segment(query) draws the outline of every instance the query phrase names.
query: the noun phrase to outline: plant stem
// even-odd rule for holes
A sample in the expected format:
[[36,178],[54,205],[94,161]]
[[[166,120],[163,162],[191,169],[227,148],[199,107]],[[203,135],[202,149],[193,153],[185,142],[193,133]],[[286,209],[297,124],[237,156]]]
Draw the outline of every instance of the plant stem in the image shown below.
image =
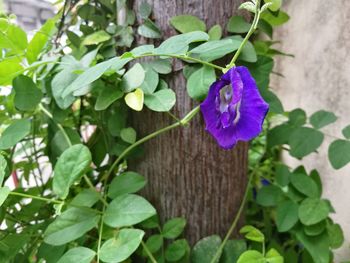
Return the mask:
[[45,198],[43,197],[35,196],[27,194],[16,192],[11,192],[8,194],[12,195],[19,196],[23,197],[28,198],[39,200],[51,203],[60,204],[64,203],[65,202],[57,200]]
[[40,102],[39,106],[40,110],[51,119],[52,119],[54,123],[55,123],[57,127],[62,133],[66,141],[70,148],[71,145],[72,146],[71,140],[70,139],[63,127],[63,126],[58,123],[55,120],[54,122],[53,116]]
[[[72,145],[71,141],[68,135],[64,129],[63,126],[58,123],[54,121],[52,114],[41,104],[39,104],[39,107],[42,111],[44,113],[51,119],[52,119],[55,124],[56,124],[58,128],[62,133],[69,147],[73,146]],[[109,205],[100,193],[94,186],[89,178],[84,174],[83,177],[86,182],[90,188],[92,190],[98,193],[99,194],[99,198],[103,203],[105,205]]]
[[248,32],[242,42],[240,46],[233,57],[231,61],[226,67],[226,69],[228,69],[232,68],[235,64],[235,62],[239,56],[248,40],[252,34],[253,34],[257,27],[260,16],[260,4],[261,0],[257,0],[256,3],[256,7],[255,14],[252,25],[251,26]]
[[147,255],[152,263],[157,263],[156,259],[154,257],[150,251],[149,250],[147,246],[144,242],[145,241],[141,241],[142,246],[144,249]]
[[100,261],[100,251],[102,239],[103,231],[104,219],[104,215],[106,206],[107,205],[103,204],[103,208],[102,213],[100,224],[99,231],[98,241],[97,250],[97,263],[101,262]]
[[148,135],[137,141],[124,150],[113,163],[105,176],[104,180],[107,182],[110,176],[115,168],[122,159],[132,150],[136,147],[153,138],[163,133],[173,129],[180,126],[184,126],[187,125],[190,120],[199,112],[200,107],[198,106],[193,109],[183,118],[181,120],[154,132]]
[[214,68],[218,69],[222,71],[224,68],[221,67],[212,63],[198,59],[185,55],[166,54],[153,54],[149,53],[151,54],[146,54],[138,56],[135,56],[134,59],[146,57],[153,56],[160,56],[176,58],[183,60],[186,60],[198,63]]
[[247,201],[249,191],[253,176],[253,174],[252,172],[249,176],[249,177],[246,189],[244,194],[243,199],[240,206],[238,211],[230,227],[223,241],[210,262],[212,263],[216,263],[219,259],[226,244],[231,235],[235,228],[239,220],[244,208]]

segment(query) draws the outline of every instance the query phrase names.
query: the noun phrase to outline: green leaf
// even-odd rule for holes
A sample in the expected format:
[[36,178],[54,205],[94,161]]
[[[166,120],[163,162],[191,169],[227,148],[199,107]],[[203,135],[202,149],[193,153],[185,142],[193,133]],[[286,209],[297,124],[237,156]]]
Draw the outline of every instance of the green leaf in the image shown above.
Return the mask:
[[22,111],[34,111],[40,102],[43,96],[42,92],[41,92],[32,80],[32,79],[28,77],[23,75],[18,75],[13,81],[13,89],[15,92],[14,103],[16,108]]
[[21,28],[16,25],[12,24],[10,24],[7,29],[5,33],[1,32],[0,33],[0,48],[3,48],[10,49],[14,52],[18,52],[20,56],[21,54],[27,47],[28,43],[27,39],[27,35]]
[[265,239],[264,234],[258,229],[250,225],[246,225],[240,229],[240,234],[244,234],[246,239],[261,243],[263,243]]
[[[196,263],[210,263],[220,246],[222,241],[220,237],[217,235],[213,235],[204,238],[198,241],[193,248],[192,254],[191,257],[191,262]],[[217,260],[215,263],[218,262]]]
[[300,127],[294,130],[289,139],[290,151],[291,155],[297,158],[301,158],[313,152],[322,144],[324,137],[324,135],[319,131],[312,128],[306,127]]
[[164,238],[170,239],[174,239],[178,237],[183,232],[186,225],[186,220],[183,218],[172,218],[164,224],[162,231],[162,234]]
[[54,169],[54,174],[52,186],[53,186],[53,192],[58,195],[61,199],[65,199],[68,195],[70,186],[76,181],[80,179],[83,175],[89,168],[92,161],[91,153],[87,147],[81,144],[77,144],[70,147],[62,153],[57,162]]
[[209,41],[200,45],[197,47],[189,51],[192,57],[195,57],[205,61],[212,61],[221,58],[230,53],[238,49],[240,45],[240,41],[235,40],[231,39],[224,39],[222,40],[217,40]]
[[120,87],[113,87],[105,85],[101,90],[97,98],[95,106],[95,110],[98,111],[104,110],[108,108],[112,103],[119,99],[123,97],[124,93],[118,88]]
[[265,0],[265,3],[271,3],[271,5],[269,5],[268,9],[271,9],[269,10],[276,12],[274,11],[278,11],[281,7],[282,3],[282,0]]
[[214,69],[210,67],[206,66],[202,66],[202,67],[191,74],[187,82],[187,91],[190,97],[196,100],[202,101],[207,95],[210,86],[216,79],[216,77]]
[[305,174],[297,173],[296,174],[292,174],[290,177],[290,180],[293,186],[300,192],[309,197],[318,197],[319,193],[317,184],[316,184],[312,178]]
[[7,162],[5,158],[0,154],[0,186],[2,185],[5,177],[7,165]]
[[108,33],[103,30],[101,30],[96,32],[95,32],[85,37],[83,41],[82,40],[82,45],[96,45],[100,43],[104,42],[110,39],[112,37]]
[[18,120],[15,120],[5,129],[1,135],[0,140],[0,149],[3,150],[8,149],[12,147],[27,136],[30,132],[31,128],[31,124],[29,119],[22,119]]
[[257,194],[256,200],[258,204],[264,206],[264,207],[273,206],[277,205],[279,199],[280,199],[282,192],[277,186],[271,185],[267,185],[269,186],[264,186],[261,188],[259,190]]
[[162,34],[160,29],[159,28],[154,22],[149,19],[146,19],[143,24],[139,26],[137,31],[139,35],[143,36],[143,37],[155,39],[157,38],[161,38]]
[[27,49],[26,55],[27,59],[30,64],[36,61],[38,57],[43,50],[46,45],[47,45],[48,41],[53,35],[57,30],[55,26],[55,23],[59,17],[58,15],[51,19],[48,19],[45,23],[33,37],[29,43]]
[[0,62],[0,85],[4,86],[8,85],[11,85],[12,81],[13,78],[23,72],[23,68],[20,62],[17,58],[12,58],[14,59],[8,59],[1,61]]
[[153,70],[151,66],[147,65],[145,67],[145,78],[141,86],[141,88],[145,94],[149,95],[153,93],[156,89],[159,82],[159,77],[158,73],[154,70]]
[[306,112],[303,110],[299,108],[298,108],[291,111],[288,116],[289,118],[289,123],[294,126],[297,127],[301,126],[305,124],[307,119]]
[[276,166],[276,175],[275,179],[277,184],[282,187],[287,186],[289,183],[291,174],[287,166],[282,164],[280,164]]
[[249,1],[247,2],[245,2],[240,5],[238,9],[240,10],[243,9],[253,13],[257,12],[256,11],[256,7],[254,3]]
[[172,71],[172,67],[171,60],[169,59],[157,59],[150,62],[149,63],[153,70],[161,74],[168,74]]
[[246,22],[244,18],[241,16],[234,16],[230,18],[227,25],[227,31],[233,33],[244,33],[248,32],[251,26],[250,23]]
[[287,200],[282,202],[277,205],[276,214],[276,224],[279,232],[285,232],[290,230],[297,222],[299,217],[298,216],[298,205],[294,202],[290,200]]
[[143,19],[148,18],[150,15],[152,11],[152,7],[146,2],[142,2],[140,5],[139,9],[140,15]]
[[197,31],[193,31],[195,32],[191,32],[174,36],[171,37],[164,41],[159,47],[154,50],[154,54],[164,55],[166,54],[185,55],[188,50],[189,46],[190,43],[197,42],[206,41],[210,38],[209,37],[205,32]]
[[[248,62],[253,63],[257,62],[258,58],[254,47],[252,43],[249,40],[244,46],[240,55],[238,59],[244,61]],[[232,36],[227,38],[228,39],[230,39],[236,42],[237,42],[242,43],[243,39],[241,36],[237,35],[236,36]],[[236,45],[238,43],[235,43],[235,44]],[[266,79],[266,74],[265,77]],[[265,64],[265,61],[264,62]]]
[[271,248],[266,254],[266,259],[267,263],[284,263],[284,261],[283,257],[279,254],[277,250],[273,248]]
[[40,245],[40,246],[36,255],[38,259],[45,259],[47,263],[57,263],[64,253],[66,249],[66,247],[65,245],[59,246],[52,246],[43,242]]
[[220,40],[222,36],[222,29],[220,25],[213,25],[215,26],[211,27],[209,31],[208,30],[209,40]]
[[109,263],[109,262],[113,263],[122,262],[128,259],[134,252],[139,246],[141,242],[144,235],[144,231],[137,229],[121,229],[114,238],[108,239],[101,247],[99,255],[102,261]]
[[343,128],[342,132],[343,136],[347,139],[350,139],[350,125],[346,126],[345,128]]
[[70,205],[77,206],[83,206],[90,207],[94,205],[99,199],[100,198],[100,194],[98,192],[91,189],[84,189],[76,196],[74,198],[71,202]]
[[144,81],[145,77],[145,71],[141,65],[140,63],[137,63],[125,73],[122,79],[121,85],[121,89],[125,92],[130,92],[136,89],[137,88],[139,88]]
[[343,245],[344,241],[344,237],[342,229],[340,225],[338,224],[332,224],[327,226],[327,232],[329,237],[330,243],[331,248],[334,249],[340,248]]
[[88,248],[84,247],[76,247],[67,251],[60,259],[57,263],[78,263],[76,262],[83,263],[91,263],[92,259],[94,258],[96,253],[92,250]]
[[317,236],[319,235],[325,230],[326,226],[326,220],[324,220],[316,224],[308,226],[304,226],[304,231],[306,235],[311,236]]
[[259,252],[254,250],[249,250],[245,252],[239,257],[237,263],[265,263],[265,259],[263,255]]
[[[155,253],[161,249],[163,245],[163,239],[162,235],[156,234],[157,235],[153,235],[148,238],[145,244],[148,249],[152,254]],[[144,251],[143,250],[143,255],[147,255],[148,254]]]
[[136,131],[131,127],[127,127],[129,128],[125,128],[121,130],[120,136],[122,139],[124,141],[131,144],[135,143],[136,139]]
[[170,89],[162,89],[150,95],[146,95],[144,99],[144,104],[150,109],[154,111],[160,112],[164,112],[168,111],[175,105],[176,99],[176,95],[174,91]]
[[329,146],[328,153],[328,157],[331,164],[334,169],[339,169],[343,167],[349,163],[350,161],[350,141],[344,140],[334,140]]
[[315,112],[310,118],[310,122],[312,126],[316,129],[320,129],[330,124],[335,122],[337,119],[337,118],[334,113],[322,110]]
[[237,263],[239,256],[247,250],[247,245],[245,241],[243,240],[229,240],[227,241],[222,254],[220,258],[220,263]]
[[131,60],[133,59],[129,57],[125,58],[116,57],[98,64],[88,69],[81,74],[67,87],[65,89],[61,96],[64,98],[70,94],[72,94],[78,90],[87,86],[102,76],[106,71],[111,70],[117,71],[120,69]]
[[57,217],[47,228],[44,234],[44,241],[48,244],[57,246],[65,244],[77,239],[93,228],[96,227],[99,221],[100,217],[96,211],[88,208],[70,208]]
[[144,97],[144,93],[141,88],[137,88],[134,92],[131,92],[127,94],[124,98],[126,104],[132,109],[136,111],[140,111],[143,109]]
[[278,96],[270,90],[266,89],[261,89],[260,91],[261,95],[264,99],[269,105],[269,112],[277,113],[278,114],[282,114],[284,111],[283,106]]
[[318,236],[312,237],[305,235],[303,230],[300,228],[296,233],[297,238],[302,244],[310,254],[315,262],[320,263],[329,263],[330,261],[329,244],[328,237],[326,233],[324,233]]
[[289,19],[290,18],[287,13],[283,12],[284,11],[279,11],[277,15],[275,15],[269,12],[265,12],[261,14],[261,19],[265,20],[267,22],[272,26],[279,26],[287,22]]
[[326,201],[325,200],[321,200],[317,198],[307,198],[300,204],[298,213],[300,221],[305,225],[312,225],[317,223],[327,218],[330,211],[329,207]]
[[130,193],[134,193],[142,189],[146,184],[146,180],[144,177],[137,173],[133,172],[125,172],[120,175],[114,178],[109,186],[108,195],[112,199],[122,195]]
[[150,203],[142,197],[132,194],[125,194],[117,197],[108,205],[105,213],[104,222],[108,225],[112,227],[117,227],[130,226],[139,223],[156,214],[156,211]]
[[0,208],[4,202],[7,198],[9,194],[11,191],[9,187],[5,186],[4,187],[0,187]]
[[165,252],[165,259],[170,262],[176,262],[180,260],[185,257],[186,253],[187,253],[191,250],[190,249],[189,245],[187,241],[188,240],[182,239],[175,241],[168,246]]
[[188,15],[178,15],[180,16],[175,16],[170,19],[170,24],[178,31],[182,33],[186,33],[196,31],[206,31],[206,26],[204,22],[197,17],[196,16]]

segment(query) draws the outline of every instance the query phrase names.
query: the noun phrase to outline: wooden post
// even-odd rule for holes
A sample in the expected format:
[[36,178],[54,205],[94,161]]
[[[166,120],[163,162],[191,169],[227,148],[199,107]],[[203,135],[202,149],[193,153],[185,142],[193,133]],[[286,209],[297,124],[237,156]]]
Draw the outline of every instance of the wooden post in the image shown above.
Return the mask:
[[[144,193],[151,202],[156,206],[163,222],[167,219],[180,216],[185,217],[188,223],[185,234],[192,244],[201,238],[213,234],[225,235],[239,207],[246,184],[248,144],[240,143],[232,151],[226,151],[220,148],[211,136],[205,130],[203,120],[199,113],[190,123],[189,127],[176,129],[146,143],[144,157],[131,165],[134,170],[146,176],[148,180],[148,185]],[[166,38],[176,33],[169,23],[170,18],[175,15],[186,14],[195,15],[204,20],[209,28],[216,24],[220,24],[224,29],[229,19],[236,11],[241,1],[215,0],[149,0],[148,3],[152,5],[154,17]],[[196,105],[188,96],[186,92],[186,82],[180,70],[170,76],[167,80],[171,88],[177,93],[177,103],[172,113],[181,118]],[[174,121],[169,115],[147,111],[135,115],[135,128],[140,132],[139,137],[143,136],[170,124]],[[142,0],[135,0],[134,5],[136,11]],[[181,68],[182,63],[176,61],[175,68]]]

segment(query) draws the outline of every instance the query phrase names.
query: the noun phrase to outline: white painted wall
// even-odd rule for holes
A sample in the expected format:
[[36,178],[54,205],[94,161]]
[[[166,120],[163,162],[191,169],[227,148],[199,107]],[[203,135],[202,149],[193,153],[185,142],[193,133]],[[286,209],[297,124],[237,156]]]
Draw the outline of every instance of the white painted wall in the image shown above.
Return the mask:
[[[274,77],[272,81],[272,86],[281,98],[286,110],[290,110],[299,107],[303,108],[310,114],[321,109],[333,111],[339,118],[337,122],[324,130],[329,135],[341,137],[341,129],[350,123],[350,1],[334,0],[293,0],[285,0],[284,8],[291,17],[290,21],[275,32],[275,38],[283,41],[279,48],[285,52],[294,54],[296,58],[280,57],[277,61],[275,71],[282,73],[286,78]],[[327,147],[332,138],[328,135],[318,154],[312,154],[303,161],[308,169],[317,168],[321,174],[324,185],[324,196],[331,200],[336,212],[333,218],[342,225],[346,238],[345,246],[336,252],[336,263],[350,258],[350,165],[340,170],[336,171],[331,167],[327,158]],[[296,166],[299,162],[292,158],[288,158],[289,163]]]

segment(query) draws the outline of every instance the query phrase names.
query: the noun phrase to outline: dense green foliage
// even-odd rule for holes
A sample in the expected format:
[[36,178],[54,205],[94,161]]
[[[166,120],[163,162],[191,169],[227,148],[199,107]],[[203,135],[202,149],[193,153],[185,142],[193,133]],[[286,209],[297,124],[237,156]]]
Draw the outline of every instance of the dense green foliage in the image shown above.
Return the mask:
[[[13,18],[4,15],[0,20],[0,84],[2,88],[0,115],[1,125],[0,148],[0,220],[3,229],[0,234],[0,262],[59,262],[147,262],[242,263],[252,262],[289,263],[304,262],[331,263],[333,249],[340,247],[343,242],[342,229],[328,216],[335,211],[329,201],[322,198],[322,183],[317,170],[307,172],[302,166],[293,170],[281,162],[282,150],[299,159],[317,151],[324,139],[322,128],[336,121],[334,113],[321,110],[308,117],[302,109],[285,112],[281,103],[268,86],[276,55],[288,55],[274,48],[273,28],[288,21],[288,15],[280,9],[282,0],[267,0],[260,10],[255,1],[243,3],[241,7],[261,17],[251,41],[244,43],[245,34],[253,33],[251,24],[241,16],[233,16],[228,22],[225,31],[219,24],[209,28],[197,17],[186,15],[174,16],[169,23],[180,33],[166,40],[156,47],[152,44],[135,46],[134,39],[141,36],[148,40],[161,38],[163,34],[151,17],[152,7],[144,3],[138,8],[142,24],[135,24],[135,12],[129,9],[124,0],[113,0],[100,0],[83,2],[67,1],[59,14],[46,22],[30,41],[24,31],[14,23]],[[187,221],[183,218],[171,218],[163,224],[159,222],[157,212],[149,201],[136,193],[146,185],[145,177],[128,169],[128,160],[142,153],[142,142],[168,130],[186,125],[198,113],[198,107],[180,120],[173,115],[175,123],[144,138],[139,138],[135,129],[130,126],[129,110],[141,111],[145,107],[160,114],[169,114],[176,101],[175,93],[168,85],[166,76],[173,72],[172,62],[175,58],[184,62],[182,71],[186,79],[188,96],[199,102],[205,98],[210,85],[226,69],[216,64],[217,60],[237,53],[236,65],[246,65],[254,77],[264,98],[270,105],[264,133],[251,143],[249,158],[249,183],[241,208],[247,203],[246,215],[247,225],[239,231],[246,240],[231,240],[230,234],[223,240],[218,236],[204,237],[192,248],[183,236]],[[329,160],[336,170],[350,163],[350,127],[344,127],[343,132],[344,138],[337,139],[329,145]],[[4,185],[5,181],[14,183],[14,191]],[[144,57],[151,57],[146,61],[136,60]]]

